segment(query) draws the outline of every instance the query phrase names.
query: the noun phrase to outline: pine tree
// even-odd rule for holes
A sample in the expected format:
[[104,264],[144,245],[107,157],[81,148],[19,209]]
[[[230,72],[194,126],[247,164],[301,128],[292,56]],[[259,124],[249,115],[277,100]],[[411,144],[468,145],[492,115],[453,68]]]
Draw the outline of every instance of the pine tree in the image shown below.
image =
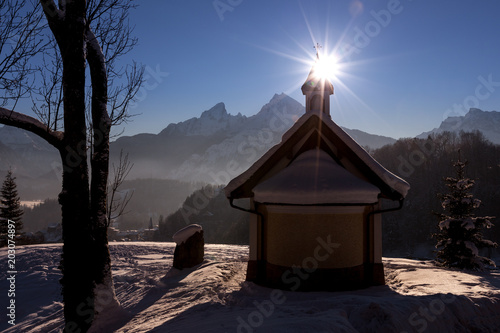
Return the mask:
[[481,270],[487,265],[496,266],[493,261],[485,257],[480,256],[477,248],[486,247],[496,247],[497,244],[489,240],[483,239],[482,228],[490,228],[494,225],[490,221],[495,217],[477,217],[472,213],[481,205],[481,200],[477,199],[469,192],[474,185],[475,181],[465,177],[465,169],[467,162],[460,161],[460,150],[458,161],[453,164],[456,170],[456,178],[452,177],[446,177],[445,182],[450,192],[441,196],[444,214],[437,214],[440,219],[438,226],[439,230],[434,236],[437,240],[436,248],[438,249],[436,257],[437,263],[443,266],[464,269]]
[[5,234],[7,231],[7,220],[8,220],[12,220],[16,222],[16,235],[20,235],[23,226],[21,217],[24,212],[22,211],[15,181],[16,178],[12,176],[12,170],[9,170],[6,176],[0,191],[0,216],[6,221],[2,220],[1,229],[0,233]]

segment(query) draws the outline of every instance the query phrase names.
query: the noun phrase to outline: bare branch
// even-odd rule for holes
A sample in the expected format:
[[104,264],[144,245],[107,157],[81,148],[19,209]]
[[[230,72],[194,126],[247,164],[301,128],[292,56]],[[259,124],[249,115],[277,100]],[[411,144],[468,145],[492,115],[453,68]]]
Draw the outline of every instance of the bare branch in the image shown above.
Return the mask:
[[144,81],[144,67],[139,65],[135,62],[127,68],[125,74],[127,83],[116,87],[112,91],[109,96],[111,108],[110,112],[110,116],[113,126],[128,122],[130,118],[135,115],[128,113],[128,108],[135,98]]
[[110,115],[112,125],[118,125],[128,121],[133,115],[128,115],[128,108],[138,92],[143,82],[144,72],[144,68],[135,62],[130,66],[124,66],[116,67],[116,60],[129,52],[137,43],[137,39],[132,37],[133,29],[128,22],[129,10],[136,7],[129,1],[125,2],[118,0],[91,0],[88,2],[89,10],[88,8],[89,16],[88,23],[101,47],[105,60],[109,86],[114,88],[110,89],[109,97]]
[[133,166],[128,159],[128,153],[124,155],[121,149],[119,157],[119,163],[116,167],[114,163],[112,164],[113,176],[113,181],[108,184],[108,208],[107,212],[108,216],[108,223],[110,223],[111,219],[115,219],[122,215],[126,214],[125,210],[133,195],[134,191],[119,191],[119,188],[123,183],[131,170]]
[[[63,127],[60,123],[63,121],[63,100],[62,77],[62,59],[56,45],[55,40],[52,40],[51,47],[44,53],[42,64],[38,70],[42,81],[39,88],[31,91],[31,98],[33,103],[32,110],[42,122],[46,123],[48,128],[56,131]],[[51,53],[48,52],[50,49]]]
[[30,59],[38,53],[44,51],[45,45],[40,36],[43,28],[42,19],[43,15],[40,11],[36,3],[32,3],[30,7],[26,0],[12,1],[1,0],[0,3],[0,88],[2,91],[2,96],[0,96],[0,105],[5,106],[9,100],[13,100],[15,105],[19,99],[27,94],[31,88],[33,83],[31,76],[35,70],[30,64]]
[[47,128],[46,124],[45,124],[34,118],[17,112],[0,107],[0,123],[11,126],[14,126],[31,132],[38,135],[59,150],[63,149],[63,133],[58,131],[53,131]]

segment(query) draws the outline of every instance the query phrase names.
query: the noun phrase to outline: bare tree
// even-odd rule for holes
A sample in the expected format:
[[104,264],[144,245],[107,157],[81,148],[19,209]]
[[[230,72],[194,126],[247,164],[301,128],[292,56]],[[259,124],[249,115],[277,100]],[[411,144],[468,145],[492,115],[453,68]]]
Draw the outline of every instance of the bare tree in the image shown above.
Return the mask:
[[2,87],[4,95],[0,97],[0,106],[5,106],[9,101],[13,100],[13,109],[19,99],[27,94],[32,86],[31,74],[35,71],[36,66],[30,64],[29,59],[42,51],[45,47],[43,39],[39,38],[41,35],[41,22],[44,14],[34,6],[30,9],[26,11],[26,7],[30,7],[26,0],[9,1],[7,0],[0,0],[0,86]]
[[121,149],[119,157],[118,165],[112,164],[113,175],[113,179],[108,185],[108,223],[126,213],[125,210],[133,195],[134,191],[129,190],[125,191],[119,191],[119,188],[123,183],[134,165],[128,160],[128,153],[124,155]]
[[46,124],[48,128],[56,131],[62,127],[63,113],[62,67],[62,61],[56,41],[52,39],[46,50],[42,54],[43,59],[41,64],[37,69],[37,73],[39,73],[41,78],[41,85],[31,90],[30,94],[33,104],[32,109],[39,119]]
[[[30,92],[35,103],[41,103],[33,108],[39,119],[8,109],[0,107],[0,123],[28,130],[42,137],[59,151],[63,165],[62,190],[58,197],[62,210],[63,238],[64,242],[60,268],[64,276],[61,280],[65,319],[65,331],[87,331],[93,322],[95,314],[107,307],[118,306],[113,287],[107,235],[108,219],[106,199],[109,168],[109,142],[111,126],[128,120],[127,106],[132,101],[142,82],[142,69],[135,64],[130,67],[121,67],[114,61],[132,48],[136,42],[130,35],[132,31],[128,24],[128,10],[133,7],[129,1],[111,0],[59,0],[57,6],[54,0],[39,0],[39,4],[33,3],[33,9],[28,11],[24,8],[26,1],[0,0],[0,12],[2,16],[0,31],[8,31],[0,44],[6,52],[0,53],[0,83],[5,92],[4,101],[13,100],[14,107],[18,99]],[[40,68],[42,87],[35,89],[30,78],[36,68],[30,64],[32,57],[46,50],[52,50],[53,54],[44,52],[44,67]],[[42,11],[54,40],[44,45],[41,36],[44,29],[40,15]],[[86,78],[86,65],[91,73],[88,84]],[[109,84],[116,84],[109,95]],[[16,42],[15,36],[21,36],[21,42]]]

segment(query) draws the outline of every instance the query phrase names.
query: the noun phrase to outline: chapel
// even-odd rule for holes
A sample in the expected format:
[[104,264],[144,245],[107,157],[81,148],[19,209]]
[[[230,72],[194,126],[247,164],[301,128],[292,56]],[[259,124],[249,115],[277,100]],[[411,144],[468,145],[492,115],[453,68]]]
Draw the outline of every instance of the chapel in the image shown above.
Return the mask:
[[[385,283],[382,259],[382,227],[381,214],[402,208],[404,199],[410,187],[408,183],[383,167],[361,146],[330,118],[330,97],[335,92],[332,83],[317,72],[319,54],[301,90],[305,96],[305,112],[283,136],[281,142],[270,149],[247,170],[229,182],[224,191],[232,207],[251,213],[249,232],[249,257],[246,279],[261,285],[288,290],[312,291],[317,290],[352,290]],[[251,208],[243,208],[238,199],[249,199]]]

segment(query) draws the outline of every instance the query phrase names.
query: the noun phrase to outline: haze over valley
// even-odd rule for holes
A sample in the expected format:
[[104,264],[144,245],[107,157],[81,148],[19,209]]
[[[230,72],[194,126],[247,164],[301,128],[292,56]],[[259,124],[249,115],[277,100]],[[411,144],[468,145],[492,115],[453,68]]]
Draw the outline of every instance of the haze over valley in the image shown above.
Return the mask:
[[[223,103],[219,103],[195,117],[175,124],[170,124],[157,134],[146,133],[121,137],[111,143],[111,170],[117,165],[120,151],[127,154],[133,167],[119,190],[118,196],[133,192],[125,214],[118,219],[117,227],[123,230],[147,228],[151,221],[161,229],[156,239],[168,241],[175,231],[190,222],[209,225],[207,237],[210,241],[243,244],[247,241],[245,215],[235,215],[221,192],[215,187],[208,191],[200,190],[205,184],[224,185],[248,168],[264,153],[280,141],[283,134],[304,112],[304,106],[285,94],[276,94],[258,112],[249,117],[229,112]],[[410,182],[412,188],[404,210],[386,216],[384,236],[389,245],[384,249],[413,253],[422,245],[426,249],[431,243],[428,235],[436,226],[430,211],[440,209],[436,194],[443,190],[442,178],[452,173],[451,161],[457,158],[457,150],[461,149],[464,157],[470,160],[470,172],[478,181],[480,194],[489,215],[500,216],[495,207],[496,179],[500,179],[499,167],[495,161],[500,148],[500,112],[471,109],[465,116],[447,118],[441,124],[415,138],[397,139],[347,128],[343,129],[370,152],[385,167]],[[25,201],[51,199],[39,207],[27,209],[25,227],[27,231],[35,232],[57,222],[59,208],[56,199],[60,191],[61,169],[58,153],[42,140],[26,131],[6,126],[0,129],[0,172],[5,172],[10,166],[14,170],[21,199]],[[421,236],[406,241],[403,233],[415,232]],[[413,224],[427,227],[413,231]],[[427,210],[417,210],[416,202]],[[331,116],[335,120],[335,109]]]

